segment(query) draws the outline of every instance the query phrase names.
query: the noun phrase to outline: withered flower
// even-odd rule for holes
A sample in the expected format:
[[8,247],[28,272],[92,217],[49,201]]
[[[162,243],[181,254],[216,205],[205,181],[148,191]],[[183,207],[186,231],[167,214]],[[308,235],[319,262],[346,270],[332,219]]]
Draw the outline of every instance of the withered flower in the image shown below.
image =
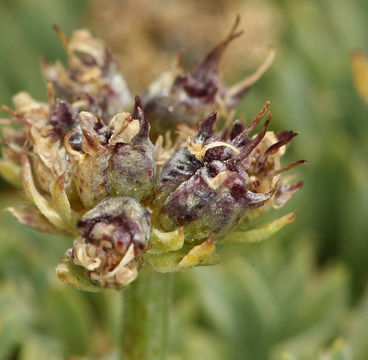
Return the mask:
[[62,232],[74,232],[76,215],[70,207],[69,200],[74,201],[75,195],[75,188],[71,176],[71,165],[63,144],[63,138],[66,133],[75,126],[78,109],[65,101],[51,98],[49,104],[41,103],[31,98],[29,94],[23,92],[16,95],[13,99],[15,106],[15,111],[3,107],[14,116],[12,120],[17,127],[3,126],[4,141],[7,146],[3,151],[3,158],[0,164],[1,173],[12,173],[13,183],[22,184],[30,200],[35,204],[39,211],[19,210],[12,209],[15,216],[22,222],[39,229],[51,229]]
[[126,83],[124,79],[118,71],[118,67],[110,52],[105,46],[103,42],[93,37],[88,30],[81,30],[74,32],[72,39],[70,41],[61,31],[58,27],[55,27],[64,46],[68,56],[69,62],[67,69],[59,62],[52,66],[46,58],[43,60],[43,73],[46,80],[54,84],[58,96],[72,102],[82,99],[86,100],[90,107],[94,107],[95,111],[107,121],[109,120],[117,113],[126,111],[132,105],[132,99]]
[[[213,50],[193,73],[176,73],[165,86],[156,83],[146,90],[143,101],[136,97],[134,107],[130,109],[131,100],[128,89],[108,50],[86,30],[77,31],[70,41],[58,30],[69,57],[69,65],[66,69],[58,62],[54,67],[44,62],[44,74],[48,81],[49,103],[38,102],[25,92],[14,96],[15,110],[3,107],[13,118],[1,120],[3,137],[3,157],[0,161],[0,173],[13,184],[24,189],[31,203],[27,208],[9,209],[21,222],[42,231],[72,234],[76,239],[57,267],[58,278],[72,285],[91,291],[106,287],[120,289],[136,279],[139,269],[145,264],[161,272],[179,271],[199,265],[217,264],[216,243],[235,243],[263,240],[294,220],[296,213],[291,213],[258,228],[249,230],[250,221],[272,207],[279,208],[301,187],[302,183],[291,184],[281,173],[303,162],[299,161],[282,168],[281,161],[286,145],[298,134],[292,131],[276,133],[266,130],[271,118],[268,101],[250,124],[246,126],[238,119],[233,124],[231,110],[272,60],[273,53],[256,75],[229,89],[221,80],[218,71],[218,64],[227,45],[239,35],[237,21],[228,37]],[[267,113],[267,120],[259,132],[253,135],[254,130]],[[224,119],[222,129],[215,125],[218,116]],[[151,142],[150,125],[154,128],[155,146]],[[175,136],[159,129],[175,128]]]
[[192,126],[196,126],[202,118],[210,112],[215,111],[221,116],[228,117],[230,112],[273,62],[275,52],[271,50],[269,56],[256,72],[242,81],[229,87],[224,83],[219,71],[219,64],[229,44],[243,33],[237,30],[239,23],[239,16],[236,21],[231,31],[225,39],[212,49],[202,62],[191,72],[185,72],[178,67],[175,71],[165,73],[150,85],[148,89],[142,96],[145,112],[152,122],[154,135],[163,133],[168,129],[173,130],[177,125],[182,123]]

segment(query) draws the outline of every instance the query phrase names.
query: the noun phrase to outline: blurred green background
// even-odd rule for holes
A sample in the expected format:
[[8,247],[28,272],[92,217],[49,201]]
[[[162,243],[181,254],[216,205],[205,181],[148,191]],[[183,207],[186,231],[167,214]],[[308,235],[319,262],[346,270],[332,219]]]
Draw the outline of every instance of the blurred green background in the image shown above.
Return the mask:
[[[0,103],[11,105],[11,96],[21,90],[29,91],[36,99],[46,99],[46,91],[40,69],[41,56],[65,60],[65,54],[51,25],[58,24],[68,36],[75,29],[87,27],[105,39],[118,56],[124,76],[131,81],[133,90],[139,92],[168,64],[168,60],[183,47],[187,47],[186,61],[189,65],[205,54],[216,41],[210,35],[226,34],[236,13],[241,14],[246,31],[242,38],[232,45],[234,53],[227,55],[226,65],[236,61],[236,66],[224,66],[231,81],[247,74],[259,63],[259,50],[271,44],[277,49],[277,58],[272,67],[241,103],[239,110],[250,119],[267,99],[271,100],[273,116],[271,129],[296,129],[302,133],[290,146],[286,162],[306,157],[311,165],[293,171],[306,182],[304,188],[292,198],[282,212],[298,209],[298,220],[265,243],[222,250],[222,264],[213,268],[202,268],[176,275],[171,318],[170,360],[255,360],[278,359],[285,349],[284,359],[316,359],[337,337],[344,339],[339,359],[368,359],[368,120],[368,105],[357,94],[352,79],[350,55],[352,50],[360,49],[368,55],[368,2],[364,0],[321,0],[203,1],[199,12],[194,1],[145,1],[0,0]],[[54,267],[72,240],[55,236],[40,234],[19,224],[8,213],[2,212],[0,219],[0,359],[74,359],[118,359],[123,305],[119,292],[107,291],[97,294],[86,294],[57,282]],[[1,181],[1,208],[22,203],[24,199]],[[202,36],[183,40],[179,35],[194,26]],[[160,21],[160,16],[169,11],[169,20]],[[141,68],[151,70],[142,75]]]

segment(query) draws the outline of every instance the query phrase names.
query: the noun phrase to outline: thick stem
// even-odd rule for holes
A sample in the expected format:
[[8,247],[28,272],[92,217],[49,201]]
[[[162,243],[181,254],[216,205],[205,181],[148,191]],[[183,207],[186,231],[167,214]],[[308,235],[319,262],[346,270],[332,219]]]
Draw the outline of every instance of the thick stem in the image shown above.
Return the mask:
[[124,302],[123,353],[123,360],[164,360],[167,346],[168,326],[168,316],[171,299],[171,276],[168,274],[161,274],[146,266],[141,271],[136,281],[123,290]]

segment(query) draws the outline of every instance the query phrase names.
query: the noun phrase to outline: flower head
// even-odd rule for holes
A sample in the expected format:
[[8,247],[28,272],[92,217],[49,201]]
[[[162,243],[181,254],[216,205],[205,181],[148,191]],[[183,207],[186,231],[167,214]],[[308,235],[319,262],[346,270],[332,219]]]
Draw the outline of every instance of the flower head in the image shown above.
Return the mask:
[[[217,263],[216,242],[229,243],[260,240],[271,235],[295,218],[295,213],[291,213],[259,228],[246,230],[251,220],[271,207],[280,208],[303,184],[291,184],[281,174],[303,162],[299,161],[282,168],[281,162],[286,146],[298,133],[289,130],[277,133],[267,130],[271,119],[268,101],[248,126],[239,120],[234,121],[230,111],[269,64],[269,60],[257,75],[229,88],[222,82],[218,72],[218,64],[227,45],[239,35],[237,21],[227,38],[214,48],[193,73],[177,73],[164,88],[154,85],[144,92],[143,101],[137,96],[132,110],[129,91],[110,53],[101,41],[96,39],[86,30],[77,31],[70,41],[58,30],[69,57],[69,66],[44,64],[44,75],[48,81],[49,103],[38,102],[25,92],[14,96],[15,110],[3,107],[13,118],[2,122],[3,141],[5,145],[0,163],[0,173],[14,185],[24,188],[32,205],[21,209],[9,209],[20,221],[41,231],[65,233],[76,237],[57,268],[58,278],[80,288],[94,290],[106,287],[120,289],[137,278],[140,267],[147,263],[158,271],[180,271],[198,265],[212,265]],[[151,141],[150,126],[154,129],[155,146]],[[254,131],[265,116],[265,121],[258,133]],[[176,128],[176,136],[162,130]],[[222,117],[223,126],[215,124],[217,117]]]

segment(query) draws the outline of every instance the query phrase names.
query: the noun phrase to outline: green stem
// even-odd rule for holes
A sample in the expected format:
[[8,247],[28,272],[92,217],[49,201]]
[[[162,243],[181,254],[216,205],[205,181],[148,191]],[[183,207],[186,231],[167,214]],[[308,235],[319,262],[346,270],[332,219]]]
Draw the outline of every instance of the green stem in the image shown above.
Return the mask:
[[123,338],[123,360],[164,360],[167,346],[168,328],[168,316],[171,297],[171,276],[168,274],[160,274],[147,266],[141,270],[137,280],[132,283],[123,291],[124,297],[124,315]]

